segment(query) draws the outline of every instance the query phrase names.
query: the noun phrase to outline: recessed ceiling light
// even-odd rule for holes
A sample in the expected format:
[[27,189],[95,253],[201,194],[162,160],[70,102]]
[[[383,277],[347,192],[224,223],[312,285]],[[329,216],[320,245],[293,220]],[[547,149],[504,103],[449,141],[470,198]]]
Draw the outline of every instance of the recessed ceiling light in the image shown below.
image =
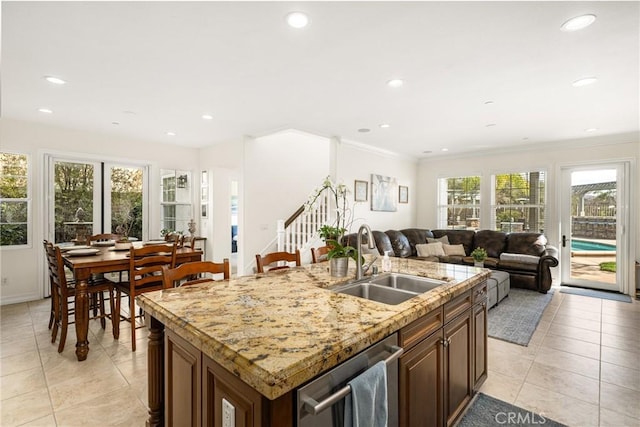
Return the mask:
[[572,84],[575,87],[580,87],[592,84],[598,81],[596,77],[586,77],[574,81]]
[[423,151],[423,154],[430,154],[433,152],[430,150],[427,150]]
[[54,112],[50,109],[46,108],[39,108],[38,111],[42,113],[48,114],[52,114]]
[[302,28],[308,25],[309,21],[308,17],[305,13],[301,12],[292,12],[286,15],[286,21],[288,25],[294,28]]
[[59,85],[63,85],[67,82],[66,81],[60,78],[53,76],[45,76],[44,79],[53,84]]
[[362,128],[358,129],[358,132],[363,133],[371,132],[370,131],[370,129],[366,128]]
[[442,152],[446,152],[450,150],[447,148],[442,148],[441,150]]
[[597,128],[589,128],[585,129],[585,132],[594,132],[598,130]]
[[136,112],[129,110],[124,110],[123,112],[124,114],[133,115],[137,114]]
[[404,85],[404,81],[401,79],[392,79],[386,82],[389,87],[396,88],[402,87]]
[[170,131],[165,134],[168,136],[172,136],[170,137],[175,136],[177,135],[175,134],[177,133],[173,132]]
[[386,123],[382,123],[384,124],[380,124],[379,127],[384,129],[389,128],[390,128],[390,125]]
[[523,137],[522,140],[525,141],[530,139],[527,137]]
[[484,104],[486,105],[490,105],[494,104],[494,101],[488,100],[489,101],[485,101]]
[[486,124],[485,127],[493,127],[497,125],[494,123],[488,123],[490,124]]
[[207,120],[212,120],[213,118],[213,116],[209,114],[204,114],[200,117],[202,117],[202,119]]
[[561,25],[561,30],[566,32],[570,32],[579,30],[584,28],[592,24],[596,19],[596,15],[590,14],[586,14],[579,16],[575,17],[568,20]]
[[118,125],[121,123],[117,121],[114,121],[110,123],[113,125]]

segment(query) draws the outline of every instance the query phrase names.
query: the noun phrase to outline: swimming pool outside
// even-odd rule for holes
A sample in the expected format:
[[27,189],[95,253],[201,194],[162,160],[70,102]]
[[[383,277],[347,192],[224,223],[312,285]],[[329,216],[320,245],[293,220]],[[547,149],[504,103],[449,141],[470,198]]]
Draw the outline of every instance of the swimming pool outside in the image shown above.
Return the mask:
[[582,251],[589,252],[593,251],[602,252],[616,252],[616,246],[611,244],[594,241],[577,239],[571,239],[571,251]]

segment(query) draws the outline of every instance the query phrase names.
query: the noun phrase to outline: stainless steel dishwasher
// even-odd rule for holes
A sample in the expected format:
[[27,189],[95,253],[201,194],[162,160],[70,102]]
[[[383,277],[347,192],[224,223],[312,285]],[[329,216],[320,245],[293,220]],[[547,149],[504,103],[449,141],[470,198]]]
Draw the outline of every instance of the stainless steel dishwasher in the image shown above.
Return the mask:
[[342,427],[344,416],[344,399],[350,392],[348,382],[381,360],[385,360],[387,367],[388,406],[388,427],[394,427],[398,426],[398,365],[397,360],[403,351],[397,344],[397,334],[393,334],[363,351],[298,389],[297,394],[297,407],[296,418],[298,427]]

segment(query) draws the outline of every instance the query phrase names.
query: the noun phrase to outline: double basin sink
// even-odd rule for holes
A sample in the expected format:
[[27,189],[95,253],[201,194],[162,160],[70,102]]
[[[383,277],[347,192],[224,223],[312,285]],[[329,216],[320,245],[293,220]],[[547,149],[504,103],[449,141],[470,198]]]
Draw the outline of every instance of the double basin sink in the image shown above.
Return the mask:
[[419,294],[432,290],[446,283],[444,281],[422,277],[398,273],[383,273],[383,274],[330,288],[332,292],[347,294],[391,305],[396,305],[414,297]]

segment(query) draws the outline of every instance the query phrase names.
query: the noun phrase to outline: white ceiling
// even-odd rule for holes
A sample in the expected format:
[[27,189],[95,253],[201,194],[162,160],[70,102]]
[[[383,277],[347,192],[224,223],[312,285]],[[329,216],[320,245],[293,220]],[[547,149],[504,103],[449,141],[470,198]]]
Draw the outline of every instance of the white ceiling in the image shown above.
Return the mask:
[[[441,154],[444,147],[455,153],[639,131],[639,2],[544,2],[2,2],[2,113],[6,117],[193,147],[200,147],[293,127],[326,136],[336,136],[415,157]],[[599,18],[588,28],[570,34],[559,30],[562,23],[571,17],[591,12]],[[305,29],[288,28],[283,17],[293,9],[308,12],[312,23]],[[577,89],[570,83],[585,76],[598,76],[598,83]],[[65,86],[54,86],[42,78],[51,74],[69,81]],[[407,83],[400,89],[389,88],[384,82],[399,77]],[[40,107],[52,108],[53,114],[38,113]],[[202,120],[202,113],[213,114],[213,121]],[[383,123],[391,124],[387,130],[378,126]]]

